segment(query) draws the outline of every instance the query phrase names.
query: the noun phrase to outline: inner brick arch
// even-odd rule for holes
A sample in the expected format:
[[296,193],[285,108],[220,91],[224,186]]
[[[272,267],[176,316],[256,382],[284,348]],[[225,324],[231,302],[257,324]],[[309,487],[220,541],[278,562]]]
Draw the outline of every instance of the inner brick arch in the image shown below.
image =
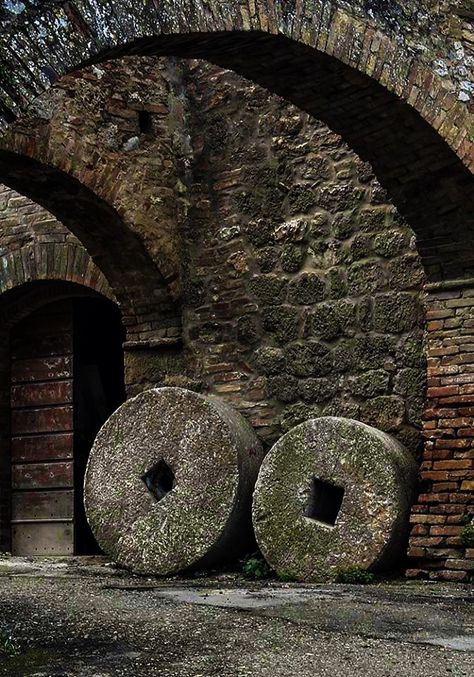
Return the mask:
[[[250,2],[202,3],[183,2],[114,3],[66,2],[20,3],[27,7],[11,20],[11,37],[5,40],[2,69],[4,114],[7,118],[63,73],[84,65],[128,54],[169,55],[204,58],[242,74],[286,98],[323,121],[341,135],[363,159],[370,161],[378,178],[418,235],[419,249],[431,280],[472,275],[474,267],[472,251],[473,178],[468,168],[474,162],[469,109],[456,95],[460,84],[436,74],[430,31],[419,37],[418,48],[428,56],[415,58],[407,36],[400,27],[399,41],[391,38],[390,27],[393,23],[390,8],[373,19],[362,8],[368,3],[352,2],[350,13],[331,2]],[[47,44],[41,35],[55,33],[56,41]],[[435,54],[448,54],[448,40]],[[433,14],[437,26],[440,22],[439,14]]]
[[[2,307],[3,295],[7,292],[36,281],[58,281],[75,284],[97,293],[116,303],[115,297],[105,277],[90,258],[86,256],[83,247],[69,243],[38,243],[31,245],[27,245],[12,251],[0,257],[0,310]],[[18,320],[12,314],[12,310],[9,305],[9,314],[0,315],[2,326],[9,326]]]
[[129,341],[138,341],[165,332],[172,326],[174,331],[180,322],[165,281],[138,238],[126,226],[116,211],[94,193],[74,178],[59,169],[19,154],[6,151],[0,151],[0,174],[5,176],[7,185],[46,209],[80,240],[110,288],[121,309]]

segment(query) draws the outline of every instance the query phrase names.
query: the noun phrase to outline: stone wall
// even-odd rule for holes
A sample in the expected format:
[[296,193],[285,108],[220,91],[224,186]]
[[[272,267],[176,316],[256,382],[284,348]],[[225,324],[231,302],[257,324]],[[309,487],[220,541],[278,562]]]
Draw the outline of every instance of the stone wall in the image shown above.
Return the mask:
[[[416,250],[415,235],[374,176],[372,169],[324,124],[231,72],[200,62],[145,60],[110,64],[66,79],[53,91],[54,105],[44,100],[45,116],[38,132],[40,111],[14,129],[13,146],[54,165],[112,197],[115,209],[155,267],[147,269],[146,283],[141,284],[142,260],[124,246],[119,236],[114,244],[125,251],[126,273],[145,301],[126,317],[127,327],[136,327],[125,356],[129,395],[154,385],[182,385],[223,397],[246,416],[267,446],[296,423],[314,415],[333,414],[356,418],[397,436],[415,456],[420,450],[420,429],[423,409],[441,408],[441,415],[427,418],[423,473],[448,473],[452,489],[439,489],[445,481],[422,475],[427,484],[414,511],[411,556],[415,558],[411,574],[466,578],[470,553],[459,541],[459,533],[470,512],[464,483],[470,481],[471,459],[452,455],[470,449],[461,433],[446,433],[441,421],[465,416],[444,416],[445,406],[429,371],[429,406],[425,406],[425,369],[422,340],[424,323],[423,268]],[[116,260],[105,231],[85,221],[82,232],[84,238],[93,237],[94,259],[120,281],[124,256]],[[143,77],[160,89],[160,108],[155,111],[153,101],[133,96]],[[430,298],[429,313],[440,311],[436,303],[468,300],[465,290],[457,296]],[[158,271],[164,251],[178,277]],[[465,325],[437,327],[461,335],[469,328],[467,315]],[[459,496],[466,495],[463,511],[449,512]],[[457,364],[457,377],[468,377],[470,364]],[[454,462],[450,470],[425,463]],[[456,533],[435,534],[431,529],[455,529]],[[86,105],[91,117],[80,118],[81,107]],[[448,446],[459,438],[461,445]],[[442,452],[449,456],[429,457]]]
[[186,233],[185,336],[188,347],[200,358],[205,388],[229,400],[248,416],[260,434],[268,443],[297,423],[313,415],[329,414],[349,416],[393,433],[415,453],[420,445],[418,429],[424,397],[424,365],[422,357],[423,308],[419,296],[424,277],[413,235],[366,164],[331,130],[277,97],[227,71],[195,61],[186,75],[192,145],[194,154],[192,208],[189,213]]
[[[366,164],[326,126],[233,73],[201,62],[143,59],[128,59],[85,70],[60,82],[32,108],[28,116],[13,126],[6,142],[12,148],[67,173],[110,202],[157,267],[147,273],[120,230],[116,236],[86,214],[68,224],[81,239],[109,279],[121,306],[128,331],[126,371],[130,395],[156,384],[183,384],[220,395],[239,407],[269,444],[290,426],[313,414],[337,413],[358,418],[396,434],[416,454],[423,387],[423,365],[421,361],[422,310],[418,299],[423,276],[412,233]],[[57,214],[70,218],[68,185],[54,191],[51,205]],[[180,344],[181,298],[171,303],[162,294],[177,294],[181,278],[185,351]],[[165,284],[158,269],[162,261],[178,274]],[[23,175],[26,189],[38,184],[38,174]]]
[[474,529],[471,525],[474,517],[474,286],[457,286],[454,282],[447,288],[433,287],[428,291],[427,314],[426,352],[428,363],[428,400],[423,416],[423,434],[425,441],[421,470],[421,492],[412,512],[412,526],[409,555],[412,561],[407,575],[414,577],[428,577],[433,579],[467,581],[474,570]]

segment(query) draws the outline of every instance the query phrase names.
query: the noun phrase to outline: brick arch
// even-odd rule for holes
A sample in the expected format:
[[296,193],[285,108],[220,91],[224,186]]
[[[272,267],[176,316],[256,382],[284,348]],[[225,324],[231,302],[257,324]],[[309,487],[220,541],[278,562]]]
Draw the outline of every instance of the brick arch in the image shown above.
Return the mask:
[[[472,220],[474,184],[473,117],[455,69],[460,65],[450,54],[450,39],[440,42],[433,27],[442,28],[447,21],[460,21],[458,16],[431,11],[428,2],[420,2],[430,19],[425,30],[418,30],[416,10],[405,7],[402,20],[398,17],[393,4],[352,1],[350,11],[338,7],[336,1],[300,0],[269,0],[214,3],[191,0],[131,3],[111,0],[98,6],[93,0],[60,3],[46,0],[42,3],[21,3],[26,8],[14,16],[3,11],[7,20],[0,66],[4,118],[8,121],[52,81],[82,65],[129,54],[157,54],[204,58],[232,69],[283,96],[320,119],[342,135],[361,157],[371,162],[379,179],[418,235],[419,249],[429,276],[434,280],[474,272]],[[57,36],[53,44],[45,42],[43,35]],[[446,73],[438,66],[446,56]]]
[[[104,275],[97,267],[81,246],[70,243],[37,243],[19,248],[0,257],[0,300],[4,293],[36,281],[58,281],[77,284],[99,294],[112,301],[116,302],[115,297]],[[3,318],[4,323],[8,318]]]
[[2,291],[0,295],[0,317],[2,328],[2,336],[8,333],[14,325],[22,321],[25,317],[46,305],[70,298],[102,298],[116,304],[115,300],[108,289],[96,289],[85,281],[70,281],[58,278],[38,279],[23,282],[14,287]]
[[[128,228],[115,209],[82,183],[59,168],[18,153],[4,150],[0,152],[0,172],[8,186],[45,208],[77,237],[102,275],[121,309],[130,340],[140,340],[144,338],[154,338],[154,333],[162,333],[172,326],[174,331],[180,324],[177,307],[171,297],[167,283],[137,236]],[[149,337],[144,336],[143,324],[147,324]]]

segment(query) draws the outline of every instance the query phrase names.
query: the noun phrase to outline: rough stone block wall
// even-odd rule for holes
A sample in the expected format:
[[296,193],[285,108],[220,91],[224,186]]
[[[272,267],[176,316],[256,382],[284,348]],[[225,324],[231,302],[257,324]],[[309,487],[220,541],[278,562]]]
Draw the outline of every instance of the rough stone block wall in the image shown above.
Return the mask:
[[426,353],[428,360],[427,402],[423,415],[423,435],[425,443],[421,467],[421,487],[417,502],[413,508],[409,555],[411,561],[408,573],[409,577],[424,577],[441,580],[466,581],[474,577],[474,530],[470,525],[474,523],[474,286],[430,290],[427,297]]
[[356,418],[396,435],[415,455],[419,447],[419,430],[425,387],[425,369],[422,353],[423,310],[420,293],[424,277],[413,234],[373,175],[372,170],[329,128],[257,86],[227,71],[196,62],[186,77],[194,161],[192,169],[194,184],[186,232],[185,301],[185,343],[201,360],[203,387],[225,398],[246,414],[263,438],[269,442],[302,420],[327,413]]

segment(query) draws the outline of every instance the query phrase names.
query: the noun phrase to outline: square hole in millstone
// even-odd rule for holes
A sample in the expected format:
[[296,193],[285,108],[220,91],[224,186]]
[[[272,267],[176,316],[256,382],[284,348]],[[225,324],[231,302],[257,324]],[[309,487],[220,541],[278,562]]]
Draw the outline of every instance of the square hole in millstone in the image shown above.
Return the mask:
[[175,477],[171,466],[162,458],[158,463],[151,468],[142,478],[149,491],[153,494],[158,501],[164,498],[167,494],[171,492],[175,484]]
[[309,500],[304,512],[304,516],[331,526],[334,526],[342,504],[344,493],[344,489],[335,485],[313,478],[310,491]]

